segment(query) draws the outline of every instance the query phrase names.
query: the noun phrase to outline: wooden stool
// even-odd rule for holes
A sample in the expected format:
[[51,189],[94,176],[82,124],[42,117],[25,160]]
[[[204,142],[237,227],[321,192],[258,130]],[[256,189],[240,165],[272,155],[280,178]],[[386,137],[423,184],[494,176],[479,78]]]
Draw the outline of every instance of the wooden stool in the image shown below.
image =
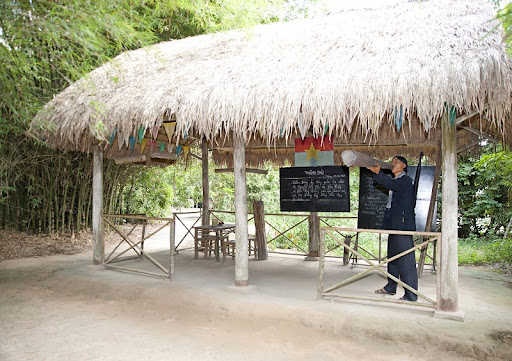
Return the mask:
[[[249,256],[251,255],[251,251],[253,252],[254,256],[254,258],[256,258],[258,257],[257,250],[257,245],[255,236],[250,236],[248,237],[249,249]],[[252,242],[252,247],[251,245]]]
[[226,237],[222,239],[222,244],[223,262],[227,261],[226,260],[226,255],[231,255],[232,259],[236,258],[235,257],[235,240],[231,240],[227,237]]
[[[231,255],[232,259],[236,258],[235,257],[235,240],[232,240],[227,237],[224,239],[222,239],[221,244],[223,256],[223,262],[225,262],[226,258],[226,256]],[[256,243],[255,238],[254,236],[249,236],[248,239],[249,245],[248,249],[249,253],[249,255],[251,255],[251,251],[254,252],[254,257],[257,258],[257,247]],[[251,247],[251,243],[252,241],[252,245]]]

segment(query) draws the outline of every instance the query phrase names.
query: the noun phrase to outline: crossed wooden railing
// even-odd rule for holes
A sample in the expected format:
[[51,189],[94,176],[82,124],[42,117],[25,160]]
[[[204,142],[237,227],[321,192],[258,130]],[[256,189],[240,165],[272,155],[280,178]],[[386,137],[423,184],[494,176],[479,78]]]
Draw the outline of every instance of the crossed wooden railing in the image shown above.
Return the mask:
[[[103,214],[102,219],[104,223],[112,228],[121,238],[119,242],[104,260],[104,266],[109,269],[139,273],[159,277],[169,278],[170,280],[174,280],[175,252],[175,226],[173,218],[167,218],[149,217],[138,215],[115,215]],[[169,268],[165,267],[146,251],[144,249],[144,242],[165,228],[169,226],[170,257]],[[133,268],[117,266],[113,264],[132,259],[138,258],[141,260],[145,258],[157,268],[160,272],[154,272]],[[160,227],[146,236],[145,234],[147,221],[157,222],[161,222]],[[115,222],[116,218],[118,220],[124,220],[128,219],[133,220],[128,224],[129,230],[125,231],[121,229],[120,225]],[[138,226],[142,226],[142,235],[139,241],[134,240],[132,234]],[[135,252],[135,255],[121,257],[130,251]],[[126,248],[122,249],[123,244]],[[115,252],[120,249],[119,253]]]
[[[430,298],[406,284],[383,269],[386,264],[418,249],[425,249],[430,243],[441,242],[441,233],[437,232],[417,232],[367,229],[332,227],[321,227],[321,236],[319,248],[319,268],[317,288],[317,299],[329,298],[333,300],[337,298],[355,299],[380,302],[405,303],[426,307],[435,308],[438,302]],[[338,238],[339,235],[346,232],[358,233],[393,234],[401,235],[424,236],[425,238],[424,242],[416,245],[412,248],[388,259],[378,260],[372,260],[365,256],[342,240]],[[334,293],[334,291],[347,285],[353,283],[370,274],[373,271],[378,271],[386,277],[390,278],[415,294],[427,302],[414,302],[377,297],[368,297]],[[371,267],[359,273],[325,289],[324,284],[325,254],[326,254],[325,245],[325,241],[326,237],[331,237],[342,247],[367,263]],[[437,273],[436,299],[439,294],[439,282],[440,272]]]

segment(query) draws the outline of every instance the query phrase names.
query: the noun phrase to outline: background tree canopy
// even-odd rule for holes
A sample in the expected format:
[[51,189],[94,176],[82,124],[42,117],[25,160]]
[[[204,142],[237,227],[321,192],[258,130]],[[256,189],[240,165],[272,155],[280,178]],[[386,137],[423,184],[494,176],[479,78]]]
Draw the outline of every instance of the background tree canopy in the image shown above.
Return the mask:
[[[127,0],[109,1],[68,0],[64,1],[42,0],[10,0],[0,2],[0,88],[2,95],[0,102],[0,214],[2,227],[15,227],[21,230],[47,233],[78,230],[90,224],[90,189],[91,174],[90,157],[83,154],[51,150],[34,140],[24,137],[28,124],[36,113],[51,97],[82,76],[123,51],[137,48],[164,40],[253,25],[277,20],[276,14],[288,9],[289,17],[300,16],[307,11],[307,6],[284,0],[257,0],[247,1],[229,0],[207,1],[201,0],[147,1]],[[166,184],[159,182],[157,187],[149,187],[156,193],[136,196],[138,188],[148,183],[155,171],[132,166],[116,166],[110,162],[105,162],[106,212],[140,212],[148,210],[158,213],[166,211],[173,202]]]

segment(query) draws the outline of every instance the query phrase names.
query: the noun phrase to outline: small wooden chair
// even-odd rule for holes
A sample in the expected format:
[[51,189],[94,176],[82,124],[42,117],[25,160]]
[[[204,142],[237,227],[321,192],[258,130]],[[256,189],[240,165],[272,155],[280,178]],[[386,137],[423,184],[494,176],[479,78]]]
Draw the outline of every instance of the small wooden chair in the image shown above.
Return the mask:
[[[223,239],[221,244],[222,248],[223,258],[223,262],[225,262],[226,258],[226,256],[231,256],[233,260],[235,257],[235,240],[230,239],[227,236],[225,240]],[[257,258],[257,247],[256,243],[255,238],[254,236],[250,236],[248,237],[249,245],[248,249],[249,253],[249,257],[251,254],[252,251],[253,253],[255,258]]]

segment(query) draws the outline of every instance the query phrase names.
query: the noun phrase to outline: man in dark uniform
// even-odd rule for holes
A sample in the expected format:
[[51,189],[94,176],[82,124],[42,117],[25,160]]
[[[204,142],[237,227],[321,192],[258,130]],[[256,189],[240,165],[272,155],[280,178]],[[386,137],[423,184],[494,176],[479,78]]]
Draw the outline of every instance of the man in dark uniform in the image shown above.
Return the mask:
[[[368,167],[374,174],[373,179],[384,187],[389,190],[389,198],[387,207],[384,216],[383,225],[384,229],[395,230],[416,231],[414,210],[415,200],[414,187],[412,183],[412,179],[406,175],[407,169],[407,160],[401,156],[395,156],[391,162],[393,166],[392,171],[394,178],[390,178],[381,171],[379,163],[376,167]],[[388,263],[388,272],[395,277],[400,279],[415,290],[418,288],[418,281],[416,269],[416,262],[414,252],[412,252]],[[388,259],[409,249],[414,247],[412,235],[389,235],[388,239],[387,254]],[[378,294],[387,294],[392,295],[396,294],[397,283],[389,277],[388,282],[383,288],[374,291]],[[417,295],[405,288],[405,293],[400,300],[417,301]]]

